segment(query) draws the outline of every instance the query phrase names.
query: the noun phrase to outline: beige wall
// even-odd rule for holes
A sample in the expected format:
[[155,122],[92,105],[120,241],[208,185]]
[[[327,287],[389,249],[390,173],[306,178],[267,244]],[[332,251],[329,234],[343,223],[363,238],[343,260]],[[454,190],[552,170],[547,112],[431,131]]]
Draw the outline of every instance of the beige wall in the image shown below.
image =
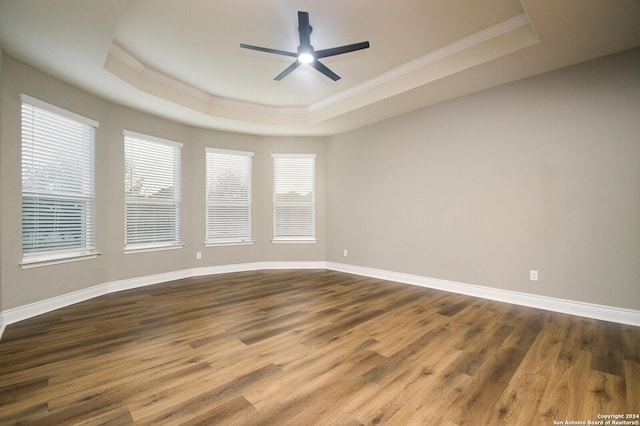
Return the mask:
[[[319,261],[325,259],[325,193],[326,145],[323,139],[305,138],[268,138],[192,128],[107,102],[45,74],[10,57],[5,55],[0,117],[3,124],[0,135],[1,182],[0,249],[0,279],[1,309],[5,310],[110,282],[199,267],[262,261]],[[21,249],[20,93],[26,94],[101,122],[96,134],[96,172],[97,248],[102,254],[96,259],[24,270],[20,269]],[[124,166],[123,129],[183,142],[182,160],[183,180],[182,240],[185,244],[184,249],[124,255],[124,201],[123,186]],[[254,245],[210,248],[204,248],[205,228],[205,147],[226,148],[254,151],[253,186],[254,199],[253,218]],[[271,208],[272,162],[271,153],[315,153],[317,157],[317,244],[271,244],[272,213]],[[196,260],[196,251],[203,252],[203,260]]]
[[[3,51],[0,45],[0,111],[1,109],[1,101],[3,76]],[[2,192],[1,189],[3,185],[3,174],[0,169],[0,218],[2,215],[2,209],[4,204],[1,196]],[[2,311],[2,283],[1,279],[2,275],[2,263],[0,260],[0,312]],[[0,112],[0,139],[2,136],[2,115]],[[0,331],[2,329],[2,325],[3,319],[0,313]],[[3,240],[2,235],[2,228],[0,225],[0,242]],[[0,164],[2,164],[2,151],[0,148]],[[0,259],[2,259],[2,247],[0,243]]]
[[[624,53],[472,95],[326,139],[261,137],[193,128],[106,102],[7,56],[3,58],[0,113],[0,307],[1,311],[113,281],[199,267],[266,261],[331,261],[612,306],[640,309],[640,103],[640,48]],[[97,245],[102,254],[95,260],[24,270],[18,266],[21,258],[20,175],[20,92],[100,121],[96,141]],[[183,142],[183,250],[124,255],[123,143],[121,130],[125,129]],[[254,245],[204,248],[204,147],[229,148],[254,152],[253,195]],[[318,244],[271,244],[271,153],[317,153]],[[538,284],[528,281],[529,268],[541,271]],[[203,260],[195,260],[196,251],[203,252]]]
[[[640,310],[640,49],[634,50],[458,99],[330,138],[328,150],[328,237],[327,260],[534,294]],[[529,282],[529,269],[539,269],[540,282]],[[343,249],[349,249],[349,257],[343,257]]]

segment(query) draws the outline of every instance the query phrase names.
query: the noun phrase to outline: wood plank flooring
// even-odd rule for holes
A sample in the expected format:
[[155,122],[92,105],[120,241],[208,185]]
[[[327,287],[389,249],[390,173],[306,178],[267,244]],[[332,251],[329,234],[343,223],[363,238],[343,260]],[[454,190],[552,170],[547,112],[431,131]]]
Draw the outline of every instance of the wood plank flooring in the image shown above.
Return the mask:
[[640,412],[640,328],[592,320],[331,271],[310,270],[306,271],[257,271],[193,278],[108,295],[8,326],[0,344],[0,424],[63,425],[133,424],[238,425],[552,425],[554,421],[598,420],[598,414],[634,414]]

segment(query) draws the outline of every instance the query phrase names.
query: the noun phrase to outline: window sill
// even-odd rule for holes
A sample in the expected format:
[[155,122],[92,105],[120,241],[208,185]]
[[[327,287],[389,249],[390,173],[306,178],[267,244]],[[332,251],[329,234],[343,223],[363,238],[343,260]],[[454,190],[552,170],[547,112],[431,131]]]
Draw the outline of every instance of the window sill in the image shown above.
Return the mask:
[[292,243],[314,244],[318,242],[318,240],[316,239],[271,239],[272,243],[278,243],[276,244],[283,243],[287,244]]
[[205,247],[231,246],[244,245],[253,245],[255,241],[253,240],[247,240],[243,241],[222,241],[216,242],[212,241],[208,241],[204,243]]
[[61,264],[87,260],[95,259],[102,253],[98,252],[87,252],[85,253],[76,253],[54,254],[29,257],[24,257],[20,265],[22,269],[28,269]]
[[160,251],[182,249],[185,245],[179,242],[178,244],[164,245],[141,245],[137,246],[125,247],[124,254],[131,254]]

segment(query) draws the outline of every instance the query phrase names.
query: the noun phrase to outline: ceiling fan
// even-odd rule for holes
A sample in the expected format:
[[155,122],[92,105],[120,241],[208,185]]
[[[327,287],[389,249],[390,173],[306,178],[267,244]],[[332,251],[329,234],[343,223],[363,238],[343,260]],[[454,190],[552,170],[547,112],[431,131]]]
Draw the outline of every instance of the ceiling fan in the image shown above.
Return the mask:
[[297,49],[297,53],[286,51],[268,48],[241,43],[239,47],[254,50],[297,58],[295,62],[293,63],[273,79],[279,81],[288,75],[302,64],[308,64],[335,82],[341,78],[318,60],[319,59],[368,48],[370,46],[368,41],[343,46],[315,51],[310,42],[310,37],[312,29],[309,23],[309,16],[308,12],[299,11],[298,13],[299,29],[298,27],[300,43]]

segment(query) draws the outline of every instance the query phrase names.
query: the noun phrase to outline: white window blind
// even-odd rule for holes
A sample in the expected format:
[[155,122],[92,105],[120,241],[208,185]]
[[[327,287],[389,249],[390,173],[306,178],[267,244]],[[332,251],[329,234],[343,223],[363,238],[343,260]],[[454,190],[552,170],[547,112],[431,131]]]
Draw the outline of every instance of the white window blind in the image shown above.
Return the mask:
[[224,244],[250,242],[252,238],[251,229],[251,166],[253,153],[213,149],[208,148],[206,152],[206,171],[207,187],[206,242],[210,244]]
[[93,253],[95,249],[94,128],[98,126],[96,122],[22,94],[21,123],[22,149],[22,234],[23,264],[55,259],[75,257]]
[[315,241],[315,155],[311,154],[292,155],[286,154],[272,154],[273,160],[274,183],[273,196],[273,241]]
[[181,150],[182,144],[175,142],[127,131],[125,131],[125,246],[125,250],[139,250],[181,246],[180,239],[181,163]]

